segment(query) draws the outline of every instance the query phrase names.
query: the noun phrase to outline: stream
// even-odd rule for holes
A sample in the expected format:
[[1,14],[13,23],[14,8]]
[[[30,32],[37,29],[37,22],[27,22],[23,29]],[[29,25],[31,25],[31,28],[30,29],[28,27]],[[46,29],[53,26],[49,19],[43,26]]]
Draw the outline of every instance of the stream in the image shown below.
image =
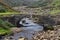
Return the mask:
[[24,30],[24,31],[17,33],[14,34],[14,36],[12,36],[13,38],[9,40],[18,40],[20,38],[27,38],[28,40],[32,40],[33,35],[35,32],[42,31],[43,30],[43,26],[41,26],[33,22],[33,20],[31,20],[28,18],[24,18],[18,23],[20,24],[24,26],[24,27],[21,28]]

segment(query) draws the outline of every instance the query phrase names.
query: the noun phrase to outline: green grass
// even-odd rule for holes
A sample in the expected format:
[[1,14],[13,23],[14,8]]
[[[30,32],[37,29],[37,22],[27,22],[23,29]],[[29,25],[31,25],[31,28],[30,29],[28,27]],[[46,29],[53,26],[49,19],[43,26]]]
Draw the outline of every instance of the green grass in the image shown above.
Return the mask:
[[11,33],[11,31],[7,29],[2,29],[4,28],[0,27],[0,35],[9,34]]
[[17,12],[2,12],[4,13],[0,13],[0,18],[2,16],[6,17],[4,16],[11,17],[9,16],[16,14],[14,15],[19,14],[21,13]]
[[17,12],[6,12],[4,13],[0,13],[0,15],[6,15],[9,14],[7,15],[16,14],[20,14]]
[[54,7],[53,10],[50,11],[50,14],[55,15],[60,13],[60,0],[53,0],[51,4],[48,4]]
[[60,5],[60,0],[53,0],[52,5],[54,5],[56,7]]
[[50,13],[50,14],[55,15],[60,13],[60,10],[52,10]]
[[12,33],[10,29],[11,27],[15,27],[16,26],[6,21],[3,21],[1,18],[0,20],[0,35],[9,34],[11,34]]

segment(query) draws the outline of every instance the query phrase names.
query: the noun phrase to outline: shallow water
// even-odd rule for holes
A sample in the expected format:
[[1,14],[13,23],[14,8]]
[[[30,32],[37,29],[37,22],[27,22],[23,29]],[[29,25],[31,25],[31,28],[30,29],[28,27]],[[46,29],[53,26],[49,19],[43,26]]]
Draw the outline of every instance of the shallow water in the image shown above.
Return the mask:
[[[43,26],[41,26],[35,23],[31,20],[27,19],[29,18],[26,18],[22,19],[19,23],[23,25],[24,26],[26,27],[20,27],[24,30],[23,31],[18,33],[14,33],[13,37],[14,38],[10,40],[17,40],[21,37],[26,38],[29,40],[31,40],[33,36],[33,34],[34,34],[39,31],[42,31],[43,30]],[[25,23],[22,23],[23,20],[25,20]]]
[[29,39],[27,40],[31,40],[33,36],[34,33],[35,35],[35,32],[42,31],[41,27],[39,26],[35,26],[37,27],[34,26],[32,27],[23,27],[24,31],[23,31],[19,33],[15,33],[14,35],[14,39],[18,40],[20,37],[27,38]]
[[[22,31],[18,33],[13,33],[15,34],[7,37],[8,38],[11,40],[18,40],[20,38],[27,38],[28,40],[32,40],[32,38],[34,35],[35,34],[39,31],[42,31],[44,29],[41,29],[44,27],[40,26],[31,26],[27,27],[22,27],[23,31]],[[11,38],[13,39],[10,39]],[[2,40],[3,40],[3,39],[2,38]],[[41,28],[41,27],[42,27],[42,28]]]
[[[23,30],[25,30],[19,33],[15,33],[14,35],[14,39],[17,40],[21,37],[26,38],[28,38],[28,40],[31,40],[33,36],[34,33],[35,35],[35,32],[42,31],[43,30],[43,26],[41,26],[35,23],[31,20],[27,19],[29,18],[24,18],[24,19],[23,18],[21,22],[20,20],[20,24],[24,25],[25,26],[27,27],[22,27]],[[25,23],[22,23],[23,19],[24,21],[25,19]]]

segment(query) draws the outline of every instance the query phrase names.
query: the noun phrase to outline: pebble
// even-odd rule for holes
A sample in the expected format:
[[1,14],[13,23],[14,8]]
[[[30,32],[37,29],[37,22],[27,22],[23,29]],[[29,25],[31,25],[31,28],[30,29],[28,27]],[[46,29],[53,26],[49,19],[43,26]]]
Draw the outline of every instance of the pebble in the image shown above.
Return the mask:
[[25,40],[25,38],[20,38],[17,40]]

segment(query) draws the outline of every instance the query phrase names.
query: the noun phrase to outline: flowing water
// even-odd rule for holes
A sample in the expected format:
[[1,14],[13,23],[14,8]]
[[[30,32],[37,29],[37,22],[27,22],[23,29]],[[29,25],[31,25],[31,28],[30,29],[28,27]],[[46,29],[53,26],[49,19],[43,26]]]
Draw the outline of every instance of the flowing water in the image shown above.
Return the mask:
[[14,36],[16,40],[20,38],[19,37],[29,38],[28,39],[28,40],[32,40],[30,39],[32,38],[34,33],[38,31],[42,31],[43,29],[43,27],[35,23],[31,20],[28,18],[24,18],[18,23],[21,24],[26,27],[23,27],[23,29],[25,30],[19,33],[16,33]]
[[31,40],[33,36],[34,33],[40,31],[44,30],[43,29],[43,27],[35,23],[31,20],[28,18],[24,18],[18,23],[20,24],[24,26],[24,27],[21,28],[25,31],[23,31],[19,33],[15,33],[13,37],[14,38],[10,40],[17,40],[21,37],[26,38],[28,38],[28,40]]

